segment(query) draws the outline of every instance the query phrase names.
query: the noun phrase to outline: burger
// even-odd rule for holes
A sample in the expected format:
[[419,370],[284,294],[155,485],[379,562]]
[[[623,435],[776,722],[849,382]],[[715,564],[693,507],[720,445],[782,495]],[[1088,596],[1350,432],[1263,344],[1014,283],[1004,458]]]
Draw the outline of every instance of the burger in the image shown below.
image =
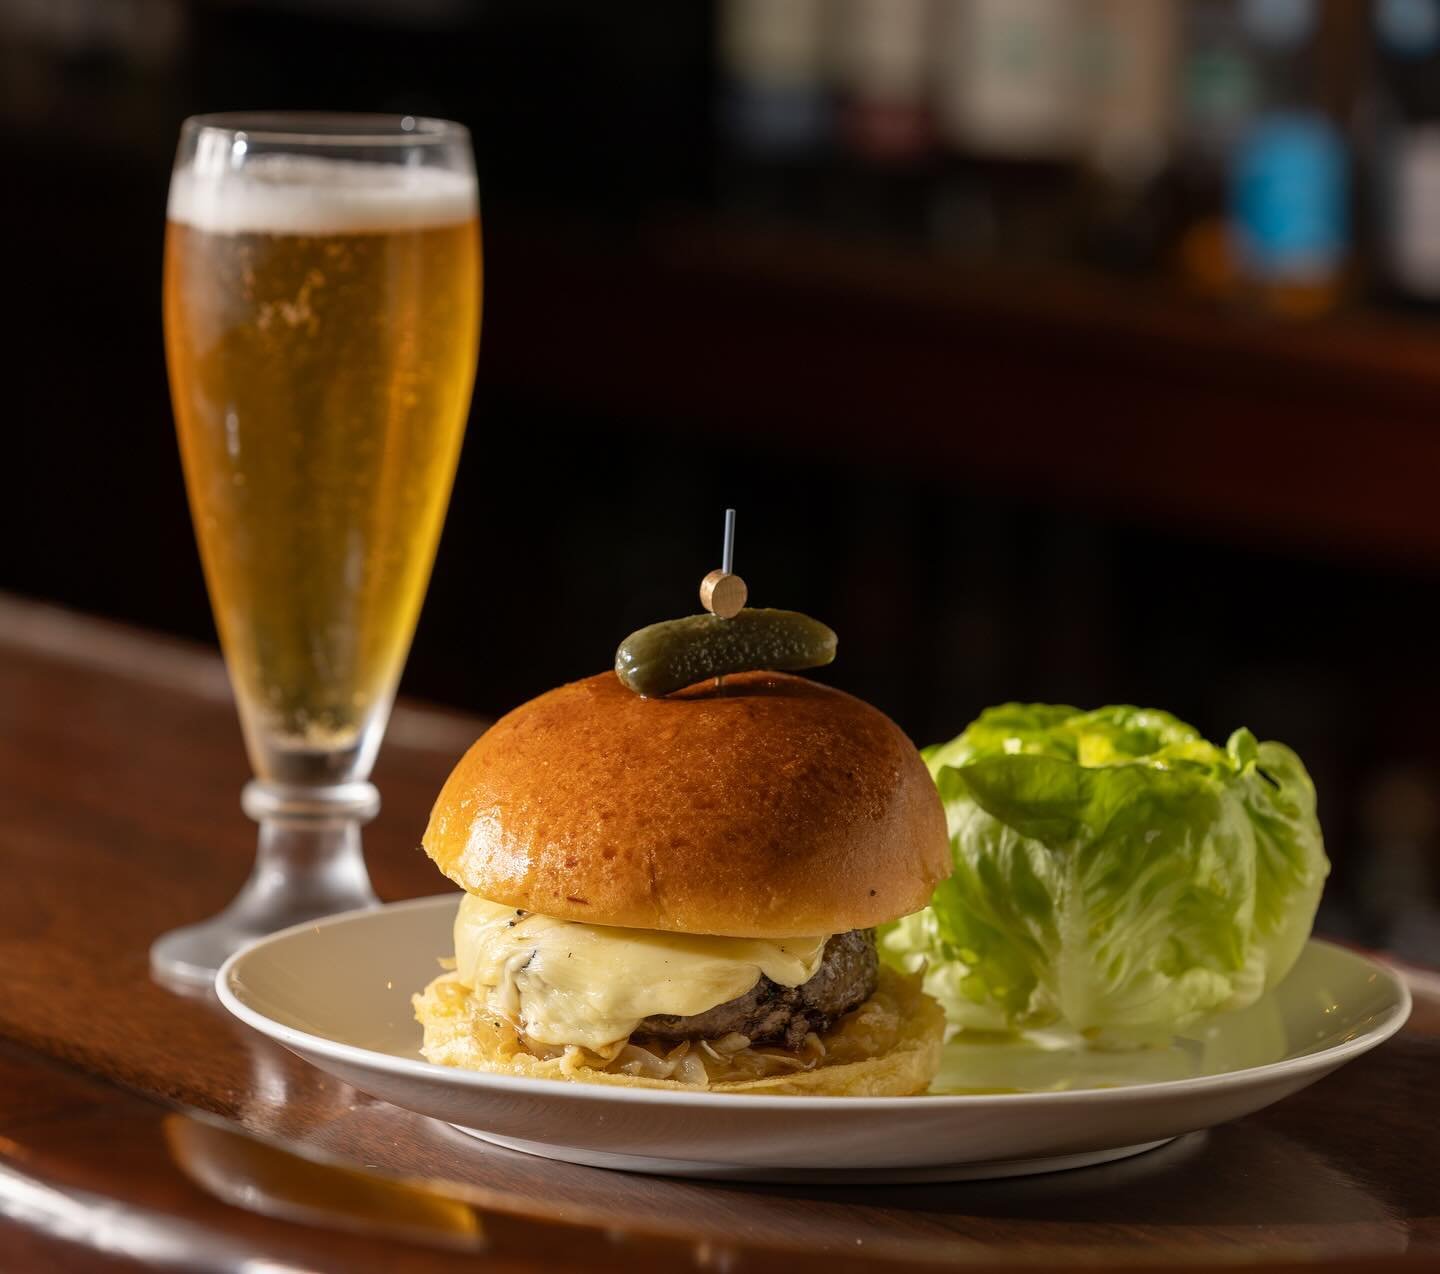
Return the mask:
[[752,670],[653,699],[634,694],[609,672],[557,688],[513,710],[482,735],[457,765],[437,799],[422,844],[442,872],[465,891],[455,919],[453,962],[413,1000],[427,1058],[435,1063],[513,1075],[657,1088],[789,1094],[902,1095],[925,1091],[938,1067],[945,1017],[914,977],[880,965],[874,928],[922,908],[950,867],[945,817],[933,782],[913,745],[886,715],[846,693],[785,673]]

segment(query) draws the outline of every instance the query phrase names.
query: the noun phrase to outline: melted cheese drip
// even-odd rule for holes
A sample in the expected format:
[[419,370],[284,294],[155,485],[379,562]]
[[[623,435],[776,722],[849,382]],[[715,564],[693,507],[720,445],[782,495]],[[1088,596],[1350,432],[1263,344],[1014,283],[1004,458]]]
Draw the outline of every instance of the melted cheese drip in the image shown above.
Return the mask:
[[454,930],[458,978],[475,992],[485,994],[490,1008],[536,1042],[554,1046],[578,1045],[599,1053],[627,1039],[645,1017],[658,1014],[688,1016],[702,1013],[748,992],[763,975],[783,986],[799,986],[815,975],[822,959],[827,936],[763,940],[674,933],[584,924],[523,912],[468,894],[460,904]]

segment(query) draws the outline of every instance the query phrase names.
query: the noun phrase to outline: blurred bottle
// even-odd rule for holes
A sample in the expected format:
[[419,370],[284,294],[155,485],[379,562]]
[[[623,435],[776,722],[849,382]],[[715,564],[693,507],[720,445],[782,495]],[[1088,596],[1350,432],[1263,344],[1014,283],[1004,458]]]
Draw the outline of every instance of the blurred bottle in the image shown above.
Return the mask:
[[1176,252],[1179,273],[1186,286],[1204,296],[1225,297],[1235,292],[1239,277],[1228,226],[1227,177],[1230,158],[1259,109],[1260,85],[1259,68],[1242,19],[1242,0],[1188,0],[1182,10],[1172,183],[1176,193],[1178,229]]
[[1073,44],[1077,24],[1074,0],[948,0],[943,29],[942,70],[937,97],[941,124],[948,141],[964,151],[1007,158],[1057,159],[1073,157],[1080,137]]
[[932,208],[932,230],[937,241],[946,248],[1025,257],[1056,255],[1068,237],[1075,163],[1082,136],[1079,85],[1073,50],[1078,8],[1071,0],[940,0],[937,7],[935,108],[937,129],[948,156]]
[[1075,44],[1080,84],[1082,129],[1081,150],[1085,173],[1084,208],[1081,227],[1083,256],[1109,268],[1128,271],[1147,271],[1158,264],[1172,230],[1166,175],[1172,139],[1179,9],[1177,0],[1081,0],[1076,4],[1080,25]]
[[824,167],[833,132],[833,98],[826,81],[825,20],[832,7],[823,0],[722,0],[718,11],[721,69],[718,110],[721,138],[720,203],[761,217],[818,216]]
[[930,100],[932,0],[843,0],[837,11],[833,47],[839,99],[838,132],[843,156],[839,194],[844,203],[839,213],[847,228],[879,231],[913,239],[923,233],[935,143],[935,132]]
[[1244,29],[1259,73],[1259,111],[1242,136],[1230,164],[1231,235],[1246,298],[1262,311],[1284,317],[1308,317],[1331,311],[1340,301],[1349,251],[1349,157],[1339,126],[1327,108],[1317,0],[1243,0],[1240,9]]
[[1375,158],[1374,176],[1376,261],[1381,291],[1388,299],[1410,305],[1432,306],[1440,304],[1440,0],[1377,0],[1374,11],[1377,62],[1374,100]]
[[934,129],[929,96],[932,0],[845,0],[838,12],[839,25],[836,37],[836,60],[841,91],[840,130],[848,151],[858,157],[878,164],[905,167],[923,160],[933,149]]

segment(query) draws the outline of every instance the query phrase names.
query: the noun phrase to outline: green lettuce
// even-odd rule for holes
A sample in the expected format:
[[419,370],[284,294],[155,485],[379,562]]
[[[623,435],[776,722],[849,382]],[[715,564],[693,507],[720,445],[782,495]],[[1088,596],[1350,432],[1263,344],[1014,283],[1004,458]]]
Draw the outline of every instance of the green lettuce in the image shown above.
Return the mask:
[[885,959],[907,969],[926,968],[925,984],[957,1026],[986,1030],[1011,1030],[1060,1024],[1098,1039],[1162,1035],[1207,1014],[1246,1007],[1289,972],[1310,932],[1328,869],[1312,783],[1296,753],[1238,729],[1221,749],[1169,713],[1120,705],[1084,713],[1068,706],[1008,704],[987,710],[956,739],[923,753],[946,808],[954,868],[925,909],[886,928],[880,943]]

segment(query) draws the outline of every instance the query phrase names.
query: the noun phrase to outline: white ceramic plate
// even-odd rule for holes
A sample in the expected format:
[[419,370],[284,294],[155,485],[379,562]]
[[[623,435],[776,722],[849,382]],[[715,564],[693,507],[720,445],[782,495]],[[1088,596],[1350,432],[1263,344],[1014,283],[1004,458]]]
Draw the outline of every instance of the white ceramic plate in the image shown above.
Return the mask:
[[449,954],[457,894],[340,915],[271,935],[231,958],[216,976],[219,999],[241,1020],[358,1089],[512,1149],[583,1164],[674,1175],[778,1181],[880,1181],[949,1180],[1026,1174],[1109,1161],[1266,1107],[1381,1043],[1402,1026],[1410,1011],[1409,991],[1389,969],[1347,950],[1313,939],[1286,981],[1254,1007],[1213,1021],[1167,1048],[1121,1054],[1089,1052],[1054,1038],[1005,1043],[951,1043],[939,1083],[968,1092],[905,1098],[776,1097],[629,1089],[463,1071],[430,1064],[419,1056],[420,1029],[411,1016],[410,995],[437,974],[437,957]]

